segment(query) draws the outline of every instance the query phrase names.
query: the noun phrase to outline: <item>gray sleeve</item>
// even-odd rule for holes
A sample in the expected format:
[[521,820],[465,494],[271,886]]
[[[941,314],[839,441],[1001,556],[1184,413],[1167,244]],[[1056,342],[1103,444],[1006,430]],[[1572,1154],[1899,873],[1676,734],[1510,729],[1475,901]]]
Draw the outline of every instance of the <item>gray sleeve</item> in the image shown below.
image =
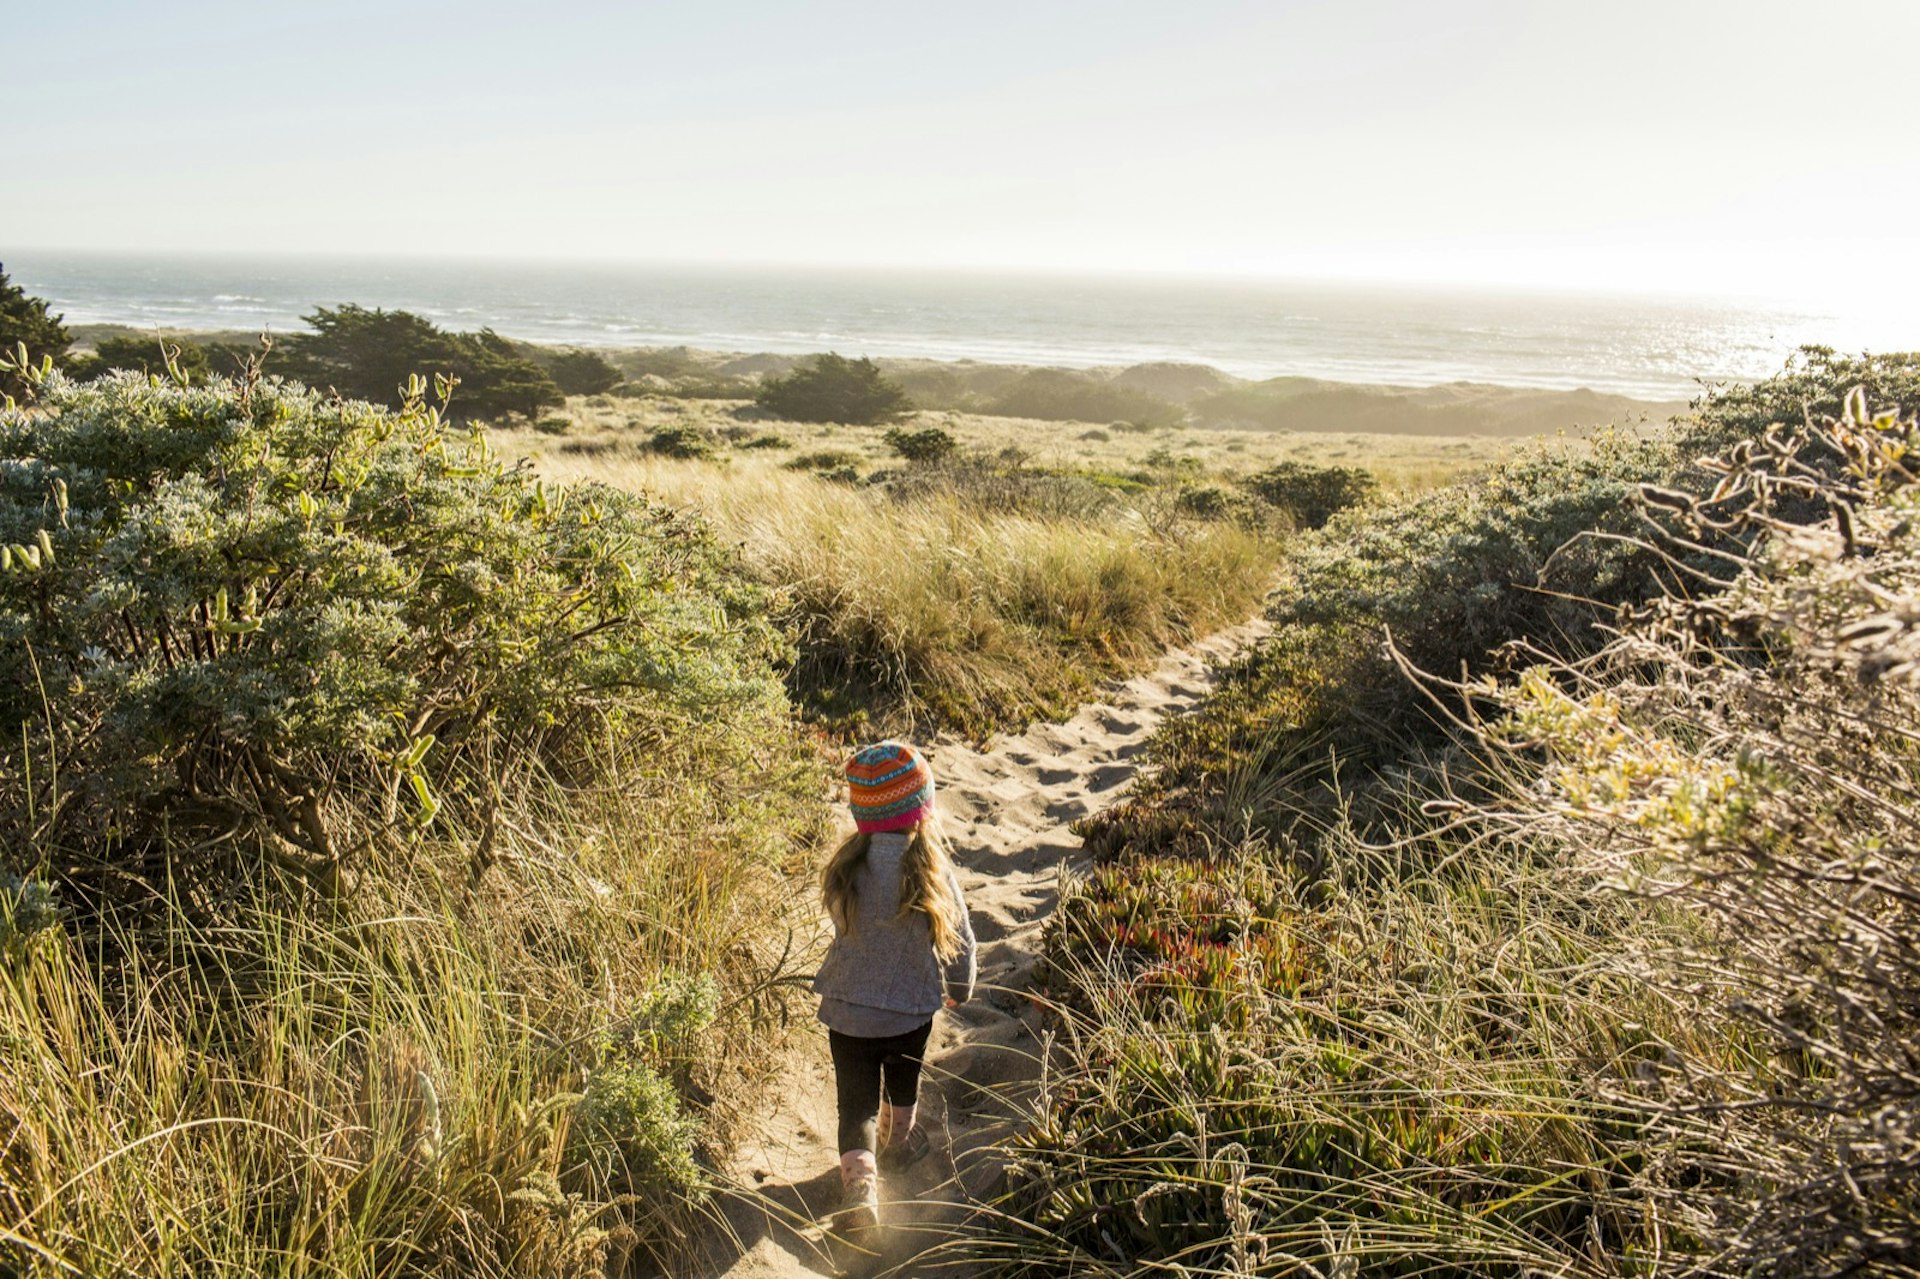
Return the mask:
[[957,920],[961,944],[959,952],[946,965],[945,977],[946,995],[957,1003],[967,1002],[973,994],[976,977],[976,940],[962,890],[956,874],[949,870],[948,881],[957,910]]

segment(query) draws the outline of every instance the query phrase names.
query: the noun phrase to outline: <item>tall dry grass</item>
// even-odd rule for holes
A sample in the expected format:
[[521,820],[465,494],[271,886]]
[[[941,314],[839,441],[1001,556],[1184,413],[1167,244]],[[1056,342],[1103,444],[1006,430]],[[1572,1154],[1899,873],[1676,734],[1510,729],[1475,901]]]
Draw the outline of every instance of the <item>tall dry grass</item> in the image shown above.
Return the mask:
[[1732,1054],[1640,978],[1618,943],[1686,927],[1684,918],[1623,900],[1516,841],[1485,841],[1469,854],[1447,837],[1384,851],[1337,831],[1324,874],[1302,874],[1293,849],[1252,840],[1213,864],[1131,858],[1096,872],[1069,892],[1048,942],[1057,1042],[1026,1136],[1014,1144],[1012,1189],[988,1206],[979,1229],[952,1249],[1008,1275],[1442,1275],[1615,1274],[1612,1257],[1660,1258],[1673,1224],[1644,1212],[1643,1168],[1622,1144],[1643,1121],[1595,1079],[1626,1074],[1659,1043],[1725,1063]]
[[891,499],[883,488],[849,486],[759,460],[733,459],[727,464],[660,458],[583,459],[561,456],[540,465],[565,478],[587,478],[647,492],[700,511],[763,582],[775,587],[799,645],[795,692],[830,712],[907,728],[937,723],[975,730],[1067,709],[1096,685],[1175,644],[1254,612],[1274,572],[1279,548],[1273,538],[1235,523],[1182,518],[1169,503],[1120,504],[1097,514],[1061,517],[990,508],[963,490],[924,489],[908,499]]
[[[1520,442],[1512,435],[1469,434],[1460,436],[1329,431],[1244,430],[1218,426],[1166,427],[1148,430],[1116,426],[1106,417],[1089,422],[1054,422],[945,410],[920,412],[909,423],[910,430],[937,427],[953,435],[963,449],[994,453],[1010,447],[1023,450],[1043,465],[1130,473],[1153,469],[1157,458],[1187,459],[1212,476],[1249,475],[1282,462],[1365,467],[1387,493],[1413,494],[1478,472],[1511,458]],[[786,439],[785,455],[830,448],[856,450],[876,466],[889,458],[882,428],[743,420],[738,390],[733,398],[690,398],[670,393],[625,397],[603,396],[570,399],[566,411],[567,425],[555,436],[536,431],[500,433],[511,444],[514,436],[539,436],[516,442],[549,453],[636,454],[649,431],[685,427],[722,440],[747,431]]]
[[[698,790],[683,776],[623,768],[624,786],[580,793],[541,783],[497,815],[493,831],[455,830],[402,863],[368,865],[356,890],[330,911],[267,878],[244,923],[208,929],[202,912],[167,898],[146,904],[134,923],[22,917],[22,892],[0,893],[0,1257],[10,1273],[38,1275],[594,1276],[625,1255],[669,1263],[698,1219],[706,1179],[695,1155],[725,1144],[734,1107],[759,1087],[760,1032],[781,1015],[779,923],[796,904],[779,869],[813,821],[813,777],[773,763],[766,774]],[[582,1132],[585,1100],[617,1102],[602,1130]],[[688,1111],[680,1095],[709,1101]]]

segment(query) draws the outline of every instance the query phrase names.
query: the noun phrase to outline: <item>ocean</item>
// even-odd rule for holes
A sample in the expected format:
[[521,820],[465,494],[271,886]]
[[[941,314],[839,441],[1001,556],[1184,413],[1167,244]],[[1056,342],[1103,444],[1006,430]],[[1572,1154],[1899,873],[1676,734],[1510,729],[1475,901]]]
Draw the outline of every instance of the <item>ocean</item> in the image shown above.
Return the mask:
[[1206,363],[1241,377],[1307,376],[1349,382],[1414,385],[1467,381],[1553,389],[1582,387],[1651,399],[1690,399],[1707,383],[1764,378],[1802,344],[1881,350],[1920,347],[1920,331],[1809,307],[1741,301],[1256,280],[1056,277],[983,273],[486,262],[21,252],[3,259],[12,280],[76,323],[292,333],[314,307],[350,303],[414,311],[452,329],[492,328],[507,336],[547,343],[601,347],[686,346],[722,350],[918,357],[1081,367],[1163,361]]

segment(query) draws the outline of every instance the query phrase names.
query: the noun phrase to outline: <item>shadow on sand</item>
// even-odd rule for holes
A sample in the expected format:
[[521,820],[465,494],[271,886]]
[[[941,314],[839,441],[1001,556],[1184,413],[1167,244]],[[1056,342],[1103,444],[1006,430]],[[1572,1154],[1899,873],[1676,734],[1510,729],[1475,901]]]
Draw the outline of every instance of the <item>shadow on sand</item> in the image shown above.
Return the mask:
[[930,1158],[901,1183],[882,1185],[882,1226],[876,1231],[854,1234],[836,1232],[832,1218],[841,1198],[841,1185],[837,1167],[801,1182],[769,1181],[757,1187],[738,1187],[722,1192],[717,1205],[723,1224],[701,1253],[699,1275],[791,1275],[797,1267],[814,1274],[861,1279],[936,1273],[967,1265],[953,1256],[941,1256],[960,1242],[960,1228],[969,1211],[960,1178],[947,1158]]
[[827,1228],[842,1193],[838,1167],[828,1167],[816,1176],[797,1182],[766,1181],[758,1185],[736,1186],[719,1190],[717,1205],[722,1224],[702,1259],[701,1274],[726,1274],[735,1262],[761,1249],[770,1240],[787,1265],[795,1261],[821,1276],[846,1273],[846,1261]]

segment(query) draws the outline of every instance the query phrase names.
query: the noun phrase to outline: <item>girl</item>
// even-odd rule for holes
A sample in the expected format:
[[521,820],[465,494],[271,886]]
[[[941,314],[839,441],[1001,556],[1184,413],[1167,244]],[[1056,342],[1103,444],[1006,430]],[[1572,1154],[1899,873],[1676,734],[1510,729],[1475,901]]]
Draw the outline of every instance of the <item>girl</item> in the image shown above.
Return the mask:
[[849,1230],[878,1225],[877,1172],[903,1170],[927,1151],[927,1137],[915,1126],[917,1087],[934,1013],[970,999],[975,979],[975,940],[962,893],[934,812],[934,780],[926,761],[908,744],[886,740],[858,751],[844,766],[856,832],[835,851],[823,873],[821,891],[836,934],[812,986],[821,997],[820,1020],[826,1024],[836,1079],[841,1176],[846,1198],[840,1224]]

